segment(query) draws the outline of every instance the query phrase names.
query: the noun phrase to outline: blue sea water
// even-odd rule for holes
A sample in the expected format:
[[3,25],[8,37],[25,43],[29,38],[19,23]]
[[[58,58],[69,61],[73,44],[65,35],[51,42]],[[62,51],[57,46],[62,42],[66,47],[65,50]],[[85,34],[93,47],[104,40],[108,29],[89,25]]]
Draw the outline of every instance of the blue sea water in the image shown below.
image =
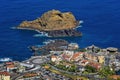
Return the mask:
[[66,11],[70,11],[75,15],[76,19],[85,21],[84,22],[81,28],[78,29],[83,33],[83,36],[81,37],[76,37],[66,38],[62,38],[67,40],[70,42],[75,42],[79,43],[79,46],[83,48],[84,47],[94,44],[103,48],[105,48],[111,46],[115,47],[120,48],[120,0],[102,0],[104,1],[98,0],[0,0],[0,58],[10,58],[14,60],[18,60],[21,61],[26,59],[30,57],[32,54],[27,47],[31,45],[38,45],[36,44],[42,45],[42,42],[48,39],[56,39],[54,38],[38,37],[34,37],[35,34],[39,34],[38,33],[34,31],[22,30],[18,30],[12,29],[10,28],[15,27],[25,20],[33,20],[40,16],[45,12],[49,10],[56,9],[57,9],[64,12]]

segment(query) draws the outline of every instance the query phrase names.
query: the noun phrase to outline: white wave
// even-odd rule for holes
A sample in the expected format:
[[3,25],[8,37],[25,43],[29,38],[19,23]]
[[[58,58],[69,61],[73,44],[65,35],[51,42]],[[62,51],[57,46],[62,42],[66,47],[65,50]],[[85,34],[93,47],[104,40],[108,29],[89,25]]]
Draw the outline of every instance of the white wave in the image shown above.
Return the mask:
[[46,45],[52,42],[54,42],[54,40],[49,40],[42,42]]
[[13,60],[10,58],[0,58],[0,62],[4,62],[11,61]]
[[44,32],[40,32],[40,34],[35,34],[34,37],[48,37],[48,34]]
[[81,24],[85,22],[82,20],[79,21],[80,25]]
[[78,26],[77,27],[77,28],[82,27],[82,25]]
[[85,22],[82,20],[80,20],[79,22],[80,26],[79,24],[76,28],[72,28],[75,29],[82,27],[82,25],[81,24]]

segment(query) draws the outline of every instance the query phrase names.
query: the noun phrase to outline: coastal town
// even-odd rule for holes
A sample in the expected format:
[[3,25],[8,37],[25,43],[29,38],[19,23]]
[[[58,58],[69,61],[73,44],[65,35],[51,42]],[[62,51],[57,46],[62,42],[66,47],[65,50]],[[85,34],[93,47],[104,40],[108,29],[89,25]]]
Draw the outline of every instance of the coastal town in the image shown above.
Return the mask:
[[51,40],[44,42],[46,44],[43,46],[33,46],[29,47],[32,52],[33,50],[34,56],[26,60],[21,62],[17,61],[13,61],[5,62],[0,64],[0,80],[119,80],[120,78],[120,77],[116,72],[120,70],[120,53],[118,49],[113,47],[104,48],[100,48],[94,45],[89,46],[81,49],[79,45],[76,43],[70,43],[64,40],[60,40],[59,39],[55,40]]

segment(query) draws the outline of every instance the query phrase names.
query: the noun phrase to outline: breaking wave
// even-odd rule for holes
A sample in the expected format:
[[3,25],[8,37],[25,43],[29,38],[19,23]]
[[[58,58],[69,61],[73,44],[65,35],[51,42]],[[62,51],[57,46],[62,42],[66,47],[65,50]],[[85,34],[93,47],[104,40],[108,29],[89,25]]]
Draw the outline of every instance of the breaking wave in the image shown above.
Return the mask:
[[80,25],[81,24],[85,22],[82,20],[79,21]]
[[48,33],[43,32],[39,32],[39,34],[35,34],[34,37],[48,37]]
[[12,61],[12,59],[10,58],[0,58],[0,62],[5,62]]

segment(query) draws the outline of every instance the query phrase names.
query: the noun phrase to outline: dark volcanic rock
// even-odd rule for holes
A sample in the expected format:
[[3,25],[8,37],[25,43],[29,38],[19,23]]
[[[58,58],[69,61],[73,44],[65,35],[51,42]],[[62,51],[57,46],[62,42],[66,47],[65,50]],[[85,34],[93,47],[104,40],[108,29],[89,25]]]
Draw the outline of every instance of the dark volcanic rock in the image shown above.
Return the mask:
[[[65,50],[65,46],[67,49],[67,47],[69,43],[67,41],[60,39],[56,40],[53,40],[55,41],[51,42],[48,44],[44,46],[40,47],[35,46],[31,46],[30,49],[34,52],[41,52],[42,54],[46,54],[44,53],[48,54],[50,50],[51,51],[60,51]],[[64,47],[64,48],[63,49],[63,47]]]
[[57,30],[51,31],[47,31],[48,35],[54,37],[60,37],[73,36],[82,36],[82,33],[76,30],[70,29],[66,30]]

